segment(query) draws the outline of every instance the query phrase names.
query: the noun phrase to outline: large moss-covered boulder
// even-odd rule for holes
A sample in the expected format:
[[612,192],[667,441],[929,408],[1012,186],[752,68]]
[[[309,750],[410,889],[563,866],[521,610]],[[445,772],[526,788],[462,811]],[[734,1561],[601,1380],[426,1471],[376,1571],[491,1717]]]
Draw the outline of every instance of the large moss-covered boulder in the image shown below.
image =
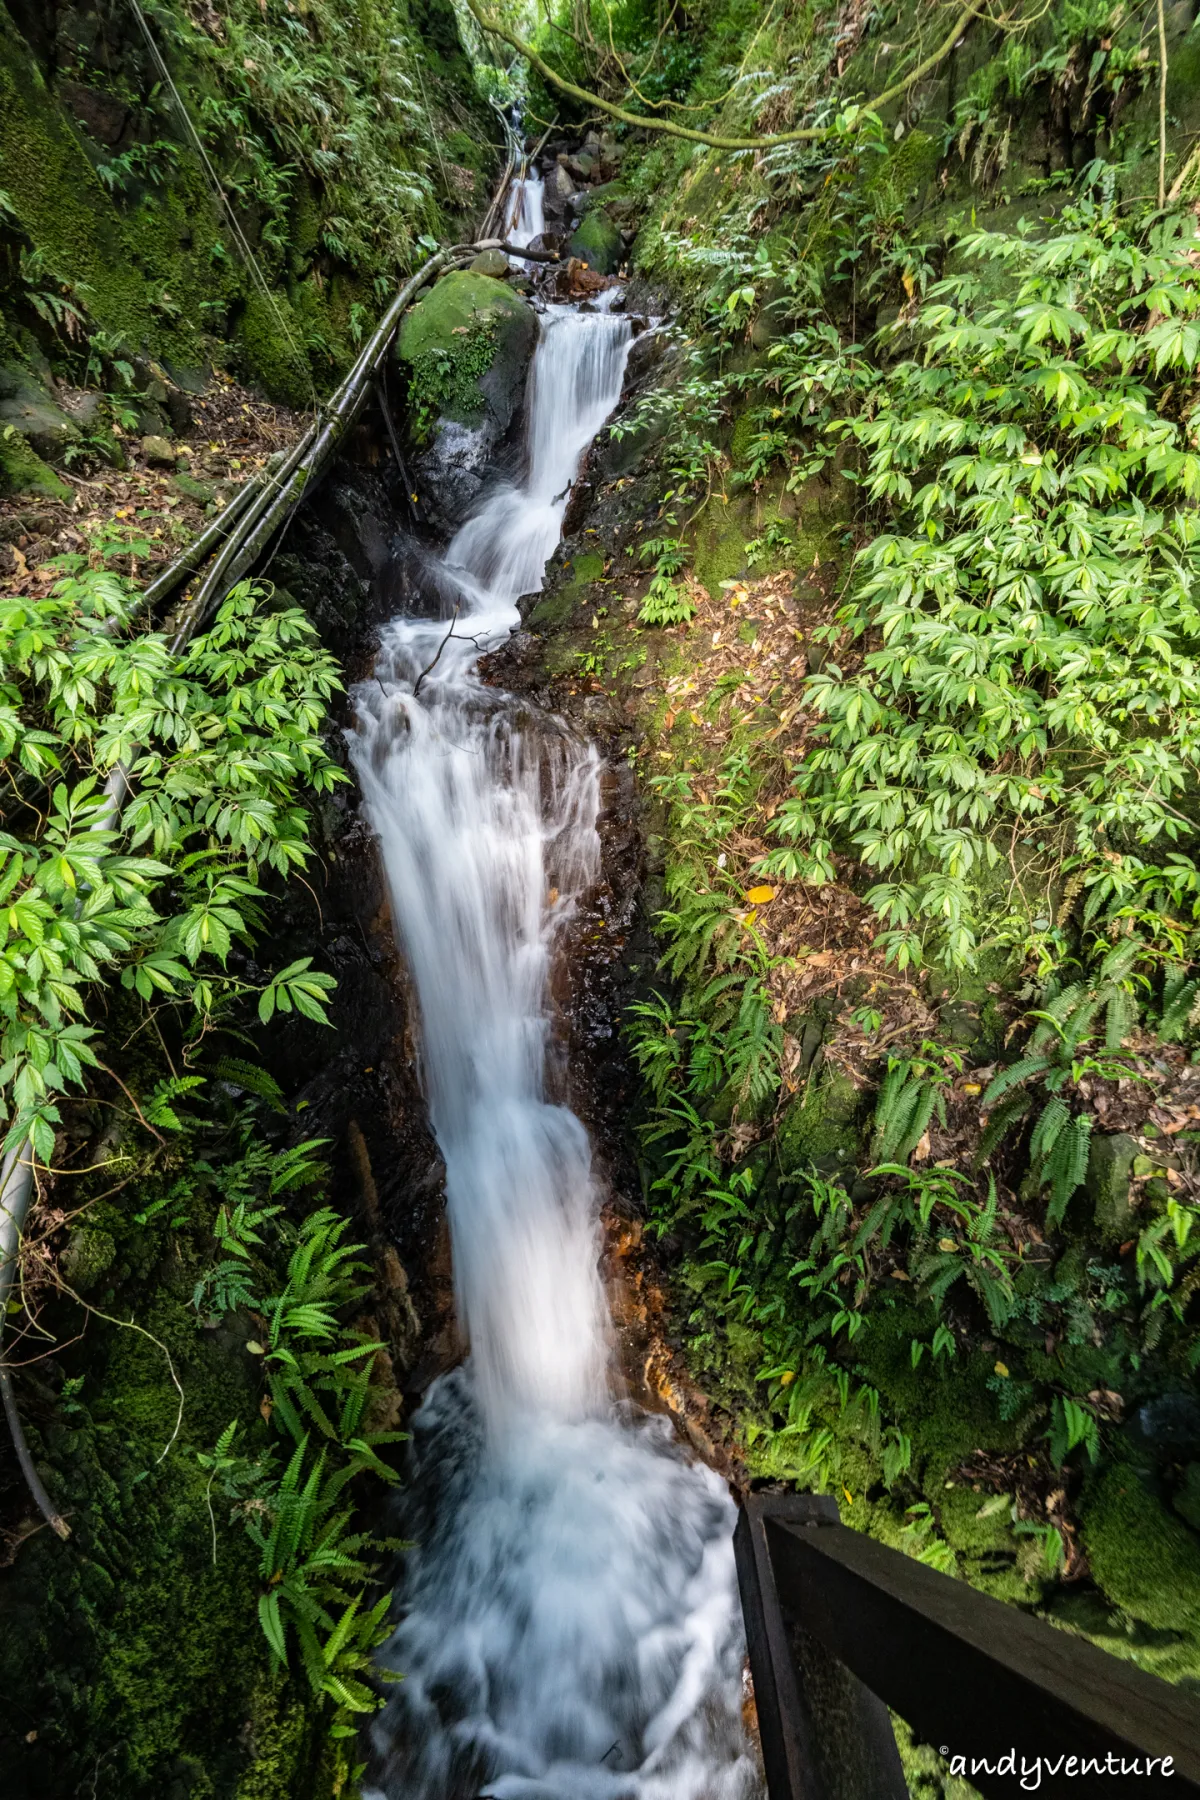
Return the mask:
[[502,281],[470,270],[445,275],[405,317],[396,349],[409,380],[407,433],[415,453],[416,475],[431,520],[449,529],[461,522],[477,500],[494,453],[519,417],[538,328],[535,311]]
[[1132,1617],[1156,1629],[1195,1633],[1200,1631],[1200,1536],[1164,1506],[1131,1466],[1120,1465],[1105,1472],[1085,1496],[1082,1537],[1094,1577],[1109,1599]]
[[624,244],[619,226],[602,210],[593,207],[586,213],[570,239],[569,250],[571,255],[585,260],[590,268],[601,274],[612,275],[617,273],[624,258]]

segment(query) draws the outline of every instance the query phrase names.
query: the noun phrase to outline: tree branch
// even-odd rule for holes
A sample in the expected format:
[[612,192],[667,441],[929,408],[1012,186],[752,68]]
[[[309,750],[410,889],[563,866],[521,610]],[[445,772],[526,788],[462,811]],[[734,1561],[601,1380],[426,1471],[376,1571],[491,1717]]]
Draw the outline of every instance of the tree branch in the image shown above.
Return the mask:
[[[805,127],[786,132],[754,137],[723,136],[680,125],[671,120],[634,113],[573,83],[553,69],[535,49],[504,24],[484,12],[479,0],[467,0],[468,8],[481,28],[510,45],[548,82],[568,96],[588,106],[595,107],[631,127],[654,131],[720,150],[761,150],[796,142],[821,140],[833,135],[832,127]],[[923,78],[949,54],[977,12],[976,4],[964,6],[947,37],[910,73],[864,105],[859,114],[877,111]]]

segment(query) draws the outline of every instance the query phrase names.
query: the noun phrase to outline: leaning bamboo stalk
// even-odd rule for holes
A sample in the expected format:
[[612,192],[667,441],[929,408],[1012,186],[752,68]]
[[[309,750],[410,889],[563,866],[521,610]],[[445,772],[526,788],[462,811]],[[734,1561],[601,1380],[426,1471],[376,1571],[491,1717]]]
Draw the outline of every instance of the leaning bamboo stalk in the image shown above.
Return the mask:
[[346,434],[368,397],[371,383],[388,350],[402,316],[415,294],[456,254],[448,248],[434,254],[397,294],[373,335],[327,405],[324,420],[318,420],[293,449],[268,485],[264,484],[193,591],[166,626],[173,650],[179,650],[210,611],[253,566],[284,517],[292,510]]
[[[33,1187],[32,1144],[28,1141],[9,1151],[0,1167],[0,1332],[3,1328],[17,1273],[21,1240]],[[12,1389],[11,1374],[7,1361],[0,1357],[0,1390],[13,1444],[22,1473],[39,1512],[59,1537],[65,1540],[70,1534],[70,1528],[46,1492],[28,1449]]]
[[228,533],[237,517],[270,475],[258,472],[237,488],[228,503],[170,564],[155,577],[141,593],[131,611],[130,618],[150,612],[173,592],[188,576],[197,570]]

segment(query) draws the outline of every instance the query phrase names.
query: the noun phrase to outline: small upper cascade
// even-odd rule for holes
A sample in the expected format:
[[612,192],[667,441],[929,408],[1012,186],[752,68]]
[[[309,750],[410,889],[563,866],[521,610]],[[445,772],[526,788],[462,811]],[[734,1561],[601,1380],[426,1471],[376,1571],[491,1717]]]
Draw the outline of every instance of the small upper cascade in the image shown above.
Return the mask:
[[506,213],[505,237],[508,242],[523,249],[544,232],[544,184],[541,176],[535,173],[528,175],[514,185],[513,195]]

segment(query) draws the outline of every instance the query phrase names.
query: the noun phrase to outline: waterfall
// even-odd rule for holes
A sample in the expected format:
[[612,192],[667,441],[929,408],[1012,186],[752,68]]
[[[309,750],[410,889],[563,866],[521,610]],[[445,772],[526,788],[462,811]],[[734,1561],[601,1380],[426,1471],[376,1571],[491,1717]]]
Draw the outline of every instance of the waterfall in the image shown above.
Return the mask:
[[519,247],[526,247],[544,231],[544,185],[541,177],[535,175],[517,183],[506,215],[508,223],[505,235],[508,242]]
[[413,1424],[413,1474],[403,1530],[413,1539],[399,1590],[399,1623],[382,1661],[404,1675],[373,1727],[375,1800],[750,1800],[759,1782],[742,1723],[742,1632],[732,1552],[733,1505],[714,1472],[684,1460],[665,1421],[642,1416],[612,1393],[609,1322],[598,1271],[598,1196],[585,1128],[555,1095],[549,975],[563,929],[598,870],[599,757],[560,723],[480,681],[475,663],[518,624],[517,597],[539,587],[583,450],[618,400],[630,338],[624,319],[549,308],[531,374],[524,481],[497,488],[446,549],[445,562],[465,597],[453,619],[397,618],[386,630],[374,678],[356,690],[352,752],[385,862],[396,926],[418,996],[421,1073],[444,1162],[459,1317],[471,1349],[465,1365],[434,1384]]

